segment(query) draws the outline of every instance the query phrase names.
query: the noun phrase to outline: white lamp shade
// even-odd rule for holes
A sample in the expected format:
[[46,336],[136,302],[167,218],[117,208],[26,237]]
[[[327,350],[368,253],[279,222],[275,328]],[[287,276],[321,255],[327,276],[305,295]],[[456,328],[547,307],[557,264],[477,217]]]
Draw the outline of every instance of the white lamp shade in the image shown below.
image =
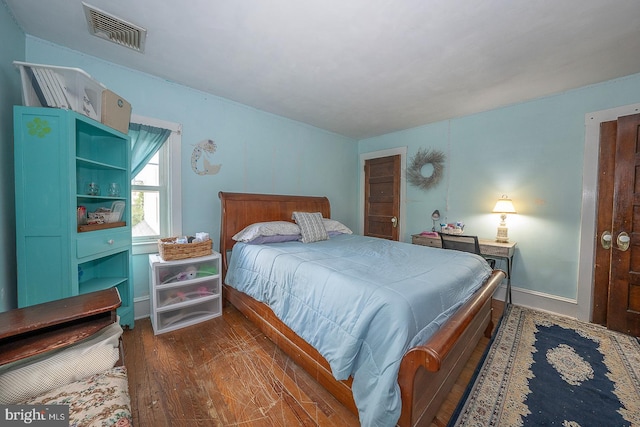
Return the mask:
[[511,199],[504,197],[500,199],[499,199],[496,204],[493,210],[494,213],[517,213]]

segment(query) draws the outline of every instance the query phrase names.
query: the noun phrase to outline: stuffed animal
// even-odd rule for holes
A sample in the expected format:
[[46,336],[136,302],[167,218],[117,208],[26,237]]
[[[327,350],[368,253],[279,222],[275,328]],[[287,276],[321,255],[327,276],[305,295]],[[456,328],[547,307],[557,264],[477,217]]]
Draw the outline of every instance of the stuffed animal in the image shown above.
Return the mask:
[[177,280],[180,281],[195,279],[197,276],[197,268],[194,266],[190,266],[185,269],[185,271],[179,273],[176,277]]
[[199,271],[198,272],[198,276],[201,277],[216,275],[218,273],[217,268],[215,265],[209,266],[203,265]]
[[171,293],[169,296],[162,301],[161,306],[165,306],[170,304],[174,304],[180,302],[185,301],[188,299],[186,294],[183,292],[179,291],[177,292]]

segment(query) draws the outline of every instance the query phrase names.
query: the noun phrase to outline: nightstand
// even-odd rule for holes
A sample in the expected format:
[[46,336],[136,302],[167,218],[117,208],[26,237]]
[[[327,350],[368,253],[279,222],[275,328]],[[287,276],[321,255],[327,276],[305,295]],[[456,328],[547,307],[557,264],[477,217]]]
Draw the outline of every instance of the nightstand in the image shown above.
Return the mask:
[[[508,242],[506,243],[498,242],[493,239],[485,239],[479,238],[480,251],[482,255],[488,258],[501,259],[505,260],[507,264],[507,292],[506,299],[508,303],[512,303],[511,286],[511,274],[513,261],[513,257],[515,252],[516,242]],[[441,248],[441,241],[439,238],[427,236],[423,236],[419,234],[412,235],[412,243],[414,244],[438,248]]]

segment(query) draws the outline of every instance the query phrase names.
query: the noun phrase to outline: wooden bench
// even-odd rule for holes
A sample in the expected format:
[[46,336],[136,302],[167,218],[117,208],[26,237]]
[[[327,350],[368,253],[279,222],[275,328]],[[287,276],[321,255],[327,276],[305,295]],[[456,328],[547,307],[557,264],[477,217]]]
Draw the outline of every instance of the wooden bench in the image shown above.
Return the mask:
[[131,424],[131,413],[127,374],[124,363],[121,334],[123,329],[118,325],[116,310],[121,304],[120,296],[116,288],[99,291],[0,313],[0,403],[6,404],[27,405],[68,406],[69,424],[114,426]]

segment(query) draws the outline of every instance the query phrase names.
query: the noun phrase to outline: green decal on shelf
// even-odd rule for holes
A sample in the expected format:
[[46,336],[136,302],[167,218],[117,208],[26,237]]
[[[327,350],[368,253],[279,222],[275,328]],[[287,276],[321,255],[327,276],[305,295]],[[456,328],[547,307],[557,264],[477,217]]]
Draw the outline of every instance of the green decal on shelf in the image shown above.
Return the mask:
[[28,132],[30,135],[34,135],[42,138],[46,136],[47,134],[51,132],[51,128],[49,126],[47,121],[36,117],[31,121],[27,123]]

